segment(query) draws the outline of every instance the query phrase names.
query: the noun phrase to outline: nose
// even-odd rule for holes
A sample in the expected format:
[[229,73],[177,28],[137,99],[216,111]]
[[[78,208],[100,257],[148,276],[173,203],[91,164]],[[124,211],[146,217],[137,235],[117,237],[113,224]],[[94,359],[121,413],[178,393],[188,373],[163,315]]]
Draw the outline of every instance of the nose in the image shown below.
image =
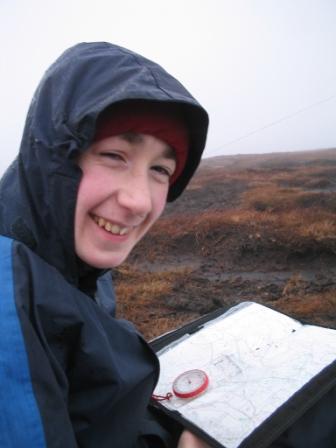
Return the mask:
[[151,211],[152,205],[151,193],[149,181],[145,174],[139,174],[137,175],[129,176],[126,183],[119,188],[118,193],[118,201],[120,206],[129,210],[132,214],[144,217]]

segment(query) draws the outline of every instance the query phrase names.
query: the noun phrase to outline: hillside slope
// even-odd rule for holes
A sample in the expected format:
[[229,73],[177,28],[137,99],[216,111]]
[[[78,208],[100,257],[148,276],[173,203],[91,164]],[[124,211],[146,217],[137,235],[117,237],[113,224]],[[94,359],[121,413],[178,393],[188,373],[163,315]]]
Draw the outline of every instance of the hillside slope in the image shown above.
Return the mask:
[[164,215],[134,251],[126,263],[113,274],[118,298],[118,315],[132,320],[149,339],[220,307],[228,307],[246,300],[256,301],[273,307],[300,319],[336,328],[336,149],[316,151],[246,156],[227,156],[205,159],[188,189],[180,199],[168,206]]

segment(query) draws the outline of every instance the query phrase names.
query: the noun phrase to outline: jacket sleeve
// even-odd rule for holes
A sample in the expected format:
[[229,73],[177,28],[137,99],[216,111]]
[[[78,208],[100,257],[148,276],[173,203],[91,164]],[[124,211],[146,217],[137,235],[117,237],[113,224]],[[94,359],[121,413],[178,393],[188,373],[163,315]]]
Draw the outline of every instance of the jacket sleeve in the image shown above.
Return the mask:
[[140,447],[143,448],[176,448],[180,436],[183,428],[178,422],[174,421],[151,406],[147,411],[147,413],[142,424],[140,440],[141,440]]
[[49,285],[54,283],[43,270],[33,273],[34,267],[29,256],[30,252],[22,243],[0,236],[0,387],[0,448],[25,448],[30,446],[40,448],[58,448],[62,446],[69,448],[77,447],[74,432],[68,412],[66,398],[66,384],[62,385],[63,377],[57,372],[52,369],[50,351],[42,334],[37,331],[40,326],[37,317],[37,308],[34,304],[35,295],[40,292],[41,279]]
[[1,360],[0,371],[0,383],[1,387],[0,400],[0,447],[5,448],[14,447],[18,448],[31,446],[37,448],[42,448],[46,446],[41,418],[33,390],[25,344],[15,302],[13,278],[12,240],[4,237],[0,236],[0,356]]
[[336,444],[336,387],[326,394],[310,409],[284,433],[280,436],[278,440],[272,444],[270,448],[313,448],[317,447],[330,448],[334,448]]
[[105,309],[110,316],[115,317],[116,309],[116,302],[115,293],[113,285],[112,276],[111,271],[108,271],[98,279],[97,286],[97,290],[95,295],[95,299],[100,306]]

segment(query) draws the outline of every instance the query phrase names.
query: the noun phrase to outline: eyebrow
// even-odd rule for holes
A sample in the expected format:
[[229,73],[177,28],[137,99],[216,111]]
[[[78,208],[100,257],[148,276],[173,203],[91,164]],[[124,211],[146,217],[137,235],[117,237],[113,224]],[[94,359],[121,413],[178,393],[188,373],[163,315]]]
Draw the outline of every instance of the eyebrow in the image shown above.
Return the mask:
[[163,154],[163,157],[177,161],[176,160],[176,155],[175,151],[172,147],[167,144],[166,147],[166,148]]
[[139,143],[143,141],[143,138],[141,134],[140,133],[132,132],[126,132],[119,135],[119,137],[127,142],[132,143]]

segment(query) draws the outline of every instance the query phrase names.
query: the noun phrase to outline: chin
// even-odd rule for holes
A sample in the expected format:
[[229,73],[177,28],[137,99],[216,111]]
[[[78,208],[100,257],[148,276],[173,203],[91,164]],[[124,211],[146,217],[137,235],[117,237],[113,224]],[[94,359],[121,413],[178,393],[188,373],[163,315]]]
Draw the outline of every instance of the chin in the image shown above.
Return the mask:
[[115,268],[119,266],[126,260],[127,256],[128,255],[117,257],[118,256],[108,257],[101,257],[83,256],[83,255],[79,257],[85,262],[85,263],[94,268],[101,269],[110,269]]

